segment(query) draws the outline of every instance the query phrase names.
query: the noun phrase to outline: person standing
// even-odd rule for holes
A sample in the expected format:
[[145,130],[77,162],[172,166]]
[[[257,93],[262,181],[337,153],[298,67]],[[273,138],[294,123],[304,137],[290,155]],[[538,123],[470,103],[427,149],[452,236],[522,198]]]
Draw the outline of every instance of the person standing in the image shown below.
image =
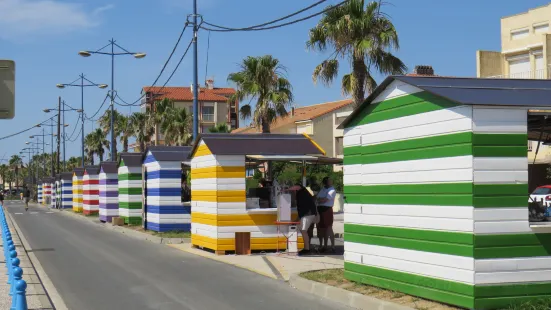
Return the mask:
[[317,224],[318,236],[320,240],[321,251],[327,251],[328,238],[331,240],[331,247],[330,252],[335,254],[335,238],[333,230],[333,209],[336,192],[333,186],[332,180],[328,177],[324,177],[322,181],[323,186],[318,193],[317,198],[318,212],[320,216],[320,222]]
[[2,191],[0,191],[0,205],[3,206],[4,204],[4,192]]
[[25,204],[25,211],[28,211],[28,207],[30,199],[31,194],[29,189],[26,187],[24,187],[23,195]]
[[304,244],[304,248],[298,252],[299,256],[305,255],[309,255],[311,253],[310,249],[311,237],[309,234],[309,228],[315,223],[316,219],[316,207],[313,196],[309,192],[305,187],[300,184],[297,184],[289,190],[296,190],[296,202],[298,215],[300,224],[299,223],[299,228],[303,238]]

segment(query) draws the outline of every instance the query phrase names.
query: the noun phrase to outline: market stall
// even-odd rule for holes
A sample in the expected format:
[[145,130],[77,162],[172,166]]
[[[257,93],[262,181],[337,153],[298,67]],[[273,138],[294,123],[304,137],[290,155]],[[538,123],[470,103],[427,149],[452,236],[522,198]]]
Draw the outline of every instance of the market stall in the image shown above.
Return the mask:
[[42,192],[43,188],[43,182],[42,180],[38,180],[37,185],[37,202],[38,204],[42,204],[43,194]]
[[118,186],[119,208],[119,216],[124,220],[125,224],[134,225],[140,225],[142,222],[142,163],[143,153],[121,153],[118,168]]
[[190,231],[191,224],[190,213],[190,208],[191,202],[182,202],[182,163],[187,162],[189,166],[189,155],[192,147],[166,146],[150,146],[146,150],[143,162],[144,197],[143,212],[143,225],[145,229],[161,232],[172,231]]
[[61,190],[60,197],[60,207],[63,209],[71,209],[73,205],[73,198],[72,177],[72,173],[70,172],[64,172],[60,174],[60,192]]
[[83,184],[84,168],[74,168],[73,173],[72,183],[73,189],[73,211],[77,213],[82,213],[83,211]]
[[100,163],[99,186],[99,219],[103,222],[111,222],[113,217],[118,217],[119,213],[118,188],[118,183],[117,162],[105,161]]
[[87,215],[99,214],[99,176],[100,166],[87,166],[84,168],[83,185],[83,214]]
[[[286,249],[288,244],[286,237],[278,233],[277,221],[289,221],[296,218],[296,212],[289,208],[286,212],[277,206],[274,189],[283,185],[277,185],[277,180],[269,180],[263,187],[246,190],[246,162],[251,161],[265,162],[274,161],[293,161],[302,162],[316,160],[325,153],[317,144],[306,135],[265,134],[251,135],[227,134],[202,134],[193,146],[191,166],[192,228],[192,245],[213,250],[220,254],[226,251],[235,251],[236,233],[250,233],[250,250],[267,250]],[[302,238],[298,237],[298,248],[302,248]]]
[[436,77],[390,76],[341,125],[344,129],[345,253],[345,278],[470,309],[506,309],[510,304],[549,296],[551,283],[551,229],[546,222],[531,223],[532,214],[529,210],[527,146],[530,140],[551,141],[551,125],[549,121],[551,106],[551,80],[450,78]]

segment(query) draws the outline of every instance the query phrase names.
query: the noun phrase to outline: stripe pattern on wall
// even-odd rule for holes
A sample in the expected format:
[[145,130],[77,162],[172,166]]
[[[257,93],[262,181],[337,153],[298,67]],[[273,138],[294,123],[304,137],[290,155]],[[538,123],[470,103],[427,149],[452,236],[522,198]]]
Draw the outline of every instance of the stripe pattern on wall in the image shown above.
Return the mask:
[[72,182],[73,188],[73,211],[78,213],[82,213],[83,211],[83,176],[80,176],[74,173]]
[[86,168],[83,178],[83,214],[88,215],[99,214],[99,168],[94,167],[92,168]]
[[111,163],[101,163],[101,171],[99,175],[99,220],[105,222],[111,222],[113,217],[118,217],[119,213],[118,196],[118,174],[116,171],[116,162]]
[[73,206],[73,184],[71,179],[70,178],[66,178],[61,180],[61,207],[64,209],[71,209]]
[[190,231],[191,225],[190,215],[191,211],[191,206],[184,206],[181,200],[181,161],[157,161],[150,151],[144,159],[144,165],[147,170],[145,182],[147,187],[146,196],[147,196],[146,213],[146,229],[160,232],[173,231]]
[[372,285],[387,287],[406,293],[463,307],[480,309],[504,307],[511,303],[536,297],[551,286],[551,253],[544,245],[544,240],[551,240],[550,234],[534,234],[528,223],[527,196],[528,188],[526,119],[527,109],[461,106],[399,81],[394,81],[344,130],[344,145],[345,233],[345,275],[349,279]]
[[45,207],[46,206],[50,203],[51,203],[52,188],[51,189],[52,183],[51,185],[50,181],[45,181],[43,184],[43,199],[42,203]]
[[[277,212],[273,210],[260,209],[246,210],[245,173],[245,155],[218,155],[212,154],[205,143],[201,141],[191,161],[192,216],[192,244],[198,246],[217,251],[235,251],[235,232],[251,232],[251,250],[263,250],[286,249],[287,245],[285,237],[277,234],[277,228],[274,224],[277,219]],[[299,238],[298,248],[303,248],[302,238]]]
[[123,162],[118,169],[118,175],[119,181],[118,185],[119,203],[119,216],[124,219],[125,224],[138,225],[142,223],[142,174],[141,167],[133,167],[125,166]]
[[37,185],[37,200],[38,204],[42,204],[43,195],[42,190],[43,192],[43,184],[41,183]]

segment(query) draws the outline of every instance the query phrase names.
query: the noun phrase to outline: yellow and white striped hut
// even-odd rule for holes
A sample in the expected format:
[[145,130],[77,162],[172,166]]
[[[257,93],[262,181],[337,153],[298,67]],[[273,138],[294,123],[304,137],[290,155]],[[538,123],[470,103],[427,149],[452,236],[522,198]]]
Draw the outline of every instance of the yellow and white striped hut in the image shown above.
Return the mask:
[[[282,235],[277,233],[277,208],[247,208],[246,177],[246,160],[261,158],[266,161],[299,159],[300,161],[307,157],[311,159],[324,155],[324,151],[312,140],[306,135],[266,134],[204,134],[197,138],[192,150],[191,169],[191,185],[192,195],[191,219],[192,245],[213,250],[218,254],[235,250],[235,233],[242,232],[250,233],[250,239],[251,250],[266,250],[285,249],[287,245],[286,238]],[[298,237],[298,247],[302,248],[302,238]]]

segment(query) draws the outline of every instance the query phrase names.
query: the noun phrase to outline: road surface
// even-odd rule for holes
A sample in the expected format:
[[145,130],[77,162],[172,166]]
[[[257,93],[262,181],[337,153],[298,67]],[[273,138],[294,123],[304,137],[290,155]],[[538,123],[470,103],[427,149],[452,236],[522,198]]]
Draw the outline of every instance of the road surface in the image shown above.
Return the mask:
[[41,264],[70,310],[96,310],[100,309],[133,310],[145,309],[166,310],[208,310],[237,309],[241,310],[326,309],[350,309],[327,300],[321,300],[315,296],[294,290],[285,283],[228,265],[176,250],[170,247],[128,237],[103,228],[96,224],[79,220],[51,211],[44,207],[31,207],[27,213],[19,202],[7,202],[8,210],[19,226]]

